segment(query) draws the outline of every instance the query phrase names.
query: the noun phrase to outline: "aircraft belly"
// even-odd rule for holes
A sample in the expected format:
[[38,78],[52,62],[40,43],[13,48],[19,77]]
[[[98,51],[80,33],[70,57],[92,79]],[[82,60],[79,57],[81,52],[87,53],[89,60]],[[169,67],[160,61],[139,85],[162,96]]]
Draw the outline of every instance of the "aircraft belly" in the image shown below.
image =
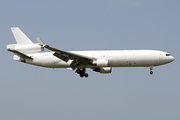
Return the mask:
[[33,59],[34,60],[26,60],[26,63],[38,66],[50,68],[58,68],[59,67],[60,69],[59,65],[58,67],[55,66],[63,61],[55,57],[50,54],[39,54],[37,55],[32,55]]

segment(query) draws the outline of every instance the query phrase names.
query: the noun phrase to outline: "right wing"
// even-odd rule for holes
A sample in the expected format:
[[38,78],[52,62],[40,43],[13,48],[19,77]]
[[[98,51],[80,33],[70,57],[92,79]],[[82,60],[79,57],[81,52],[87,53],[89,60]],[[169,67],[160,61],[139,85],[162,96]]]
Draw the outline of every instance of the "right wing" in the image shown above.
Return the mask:
[[48,46],[50,45],[45,45],[44,47],[52,51],[56,51],[55,52],[53,55],[61,59],[66,62],[70,59],[72,60],[83,61],[89,61],[93,60],[93,58],[78,54],[67,51],[62,50],[55,48]]

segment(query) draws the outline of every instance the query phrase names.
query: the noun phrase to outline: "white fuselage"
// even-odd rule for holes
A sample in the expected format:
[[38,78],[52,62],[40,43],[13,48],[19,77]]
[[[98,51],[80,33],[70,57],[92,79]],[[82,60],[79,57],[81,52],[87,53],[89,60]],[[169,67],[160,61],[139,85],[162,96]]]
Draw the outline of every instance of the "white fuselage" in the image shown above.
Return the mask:
[[[108,66],[103,66],[106,67],[142,67],[157,66],[169,63],[173,61],[174,59],[175,58],[166,52],[154,50],[108,50],[106,51],[70,51],[73,53],[79,54],[85,56],[92,57],[98,59],[107,59],[109,63]],[[64,62],[64,61],[58,58],[53,55],[54,52],[45,52],[43,53],[42,53],[26,54],[34,59],[32,60],[28,59],[27,61],[26,59],[26,63],[43,67],[54,68],[70,68],[70,64],[71,64],[73,60],[69,60],[68,62]],[[93,68],[98,66],[90,65],[84,65],[81,67],[88,68]],[[21,61],[21,59],[19,57],[15,55],[14,58],[14,60]]]
[[[152,70],[154,66],[157,66],[169,63],[173,61],[174,57],[169,54],[169,53],[161,51],[155,50],[116,50],[82,51],[67,51],[55,48],[45,44],[40,38],[37,38],[37,44],[33,43],[18,27],[12,27],[11,29],[16,40],[17,44],[13,44],[7,45],[7,50],[14,53],[15,54],[13,59],[17,61],[23,62],[28,64],[49,68],[70,68],[73,70],[82,77],[88,77],[88,74],[86,72],[86,68],[92,68],[93,71],[101,73],[111,73],[112,69],[112,67],[150,67],[150,73],[152,76],[153,72]],[[45,48],[49,50],[53,52],[45,52],[39,53],[45,49],[43,48]]]

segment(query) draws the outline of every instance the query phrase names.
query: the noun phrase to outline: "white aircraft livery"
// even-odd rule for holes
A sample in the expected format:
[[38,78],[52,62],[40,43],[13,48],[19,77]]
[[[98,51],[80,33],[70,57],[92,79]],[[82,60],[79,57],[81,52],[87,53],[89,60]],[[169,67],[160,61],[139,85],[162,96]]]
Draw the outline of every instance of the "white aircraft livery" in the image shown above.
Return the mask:
[[[154,66],[157,66],[166,64],[171,62],[174,61],[174,57],[169,54],[169,53],[161,51],[155,50],[112,50],[90,51],[66,51],[52,47],[48,45],[44,44],[40,38],[37,38],[37,42],[39,42],[35,44],[17,27],[12,27],[11,29],[17,43],[18,44],[13,44],[7,45],[7,50],[14,53],[13,59],[17,61],[23,62],[28,64],[49,68],[69,68],[73,70],[82,77],[88,77],[88,74],[86,72],[86,68],[91,68],[93,71],[101,73],[111,73],[112,71],[112,67],[149,67],[150,69],[150,74],[154,74],[152,70]],[[44,48],[48,49],[53,52],[45,52],[39,53],[44,50]]]

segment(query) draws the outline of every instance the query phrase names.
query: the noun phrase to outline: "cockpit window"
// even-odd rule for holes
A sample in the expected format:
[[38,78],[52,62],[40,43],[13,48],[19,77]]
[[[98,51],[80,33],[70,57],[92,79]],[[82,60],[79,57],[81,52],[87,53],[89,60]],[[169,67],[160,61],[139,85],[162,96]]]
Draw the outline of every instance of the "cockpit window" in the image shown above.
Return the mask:
[[171,54],[166,54],[166,56],[171,56]]

